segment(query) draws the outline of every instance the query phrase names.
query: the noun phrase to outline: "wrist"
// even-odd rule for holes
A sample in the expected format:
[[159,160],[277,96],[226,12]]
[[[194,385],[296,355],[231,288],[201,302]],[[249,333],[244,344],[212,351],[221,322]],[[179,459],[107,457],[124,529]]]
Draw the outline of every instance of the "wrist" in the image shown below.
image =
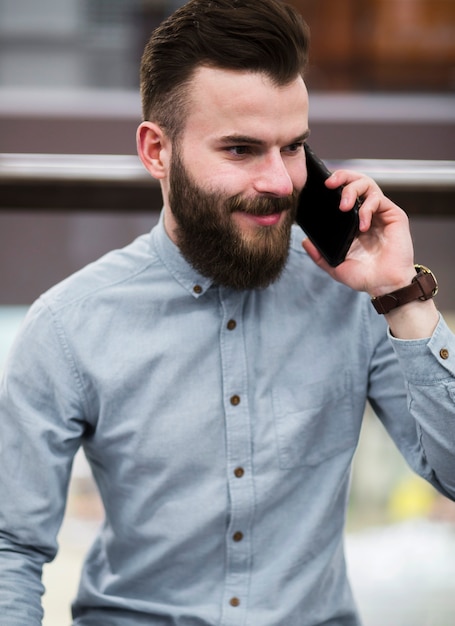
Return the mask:
[[417,301],[423,301],[431,299],[435,296],[438,290],[437,282],[431,270],[421,265],[415,265],[415,269],[412,278],[404,285],[386,293],[379,293],[372,297],[372,303],[374,307],[379,314],[387,314],[391,311],[409,303]]
[[400,276],[396,277],[395,281],[385,285],[384,284],[377,287],[369,293],[371,299],[377,298],[396,291],[411,284],[413,279],[416,275],[416,270],[414,265],[411,265],[408,271],[402,273]]
[[430,299],[425,301],[416,300],[400,307],[393,309],[385,316],[392,336],[398,339],[407,340],[426,339],[431,337],[439,321],[439,313],[433,300]]

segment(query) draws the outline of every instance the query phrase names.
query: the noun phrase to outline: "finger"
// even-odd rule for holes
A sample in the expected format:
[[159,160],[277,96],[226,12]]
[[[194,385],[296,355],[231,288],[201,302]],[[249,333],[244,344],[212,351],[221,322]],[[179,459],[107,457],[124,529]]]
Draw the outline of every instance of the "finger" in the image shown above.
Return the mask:
[[377,200],[376,195],[382,195],[381,190],[374,180],[364,175],[347,170],[336,170],[326,181],[326,186],[330,188],[342,187],[342,193],[340,203],[340,210],[345,211],[352,209],[357,201],[363,202],[371,196],[375,197],[374,204]]
[[361,223],[360,229],[363,233],[370,228],[376,216],[380,217],[380,223],[384,226],[393,222],[401,222],[404,227],[408,227],[408,218],[405,212],[389,198],[380,191],[373,192],[366,197],[361,206],[359,213],[359,219]]
[[331,188],[342,187],[342,191],[340,203],[340,210],[344,211],[348,211],[352,209],[357,201],[360,205],[359,216],[359,228],[360,232],[367,232],[371,227],[374,214],[381,210],[381,208],[387,209],[387,199],[378,185],[373,179],[360,173],[348,170],[337,170],[326,181],[327,186]]
[[331,187],[343,186],[360,181],[364,181],[369,185],[376,186],[377,188],[377,184],[372,178],[361,172],[356,171],[352,170],[340,169],[334,171],[327,180],[327,181]]
[[321,254],[316,247],[309,238],[305,238],[302,242],[302,246],[307,253],[314,262],[319,265],[324,260]]
[[326,271],[326,272],[331,273],[331,269],[332,269],[316,247],[310,240],[309,238],[305,238],[302,242],[302,246],[314,263]]
[[355,189],[357,196],[367,195],[368,193],[381,192],[381,190],[377,183],[371,178],[363,174],[347,170],[336,170],[326,181],[326,185],[330,188],[342,187],[345,189]]
[[362,173],[350,170],[339,169],[339,170],[334,171],[326,181],[327,186],[334,188],[346,185],[356,181],[369,178]]
[[373,215],[373,211],[368,205],[364,207],[362,203],[359,212],[359,231],[362,233],[367,232],[371,228]]
[[359,208],[359,229],[361,232],[365,232],[369,230],[371,226],[374,214],[380,209],[384,197],[382,193],[375,191],[366,196],[364,196]]

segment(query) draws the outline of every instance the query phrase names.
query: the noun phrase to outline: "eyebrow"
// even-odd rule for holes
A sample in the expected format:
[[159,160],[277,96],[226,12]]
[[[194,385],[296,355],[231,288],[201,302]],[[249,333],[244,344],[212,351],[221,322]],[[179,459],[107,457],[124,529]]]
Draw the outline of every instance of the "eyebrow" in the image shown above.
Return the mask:
[[[227,135],[220,138],[220,143],[226,145],[235,145],[242,144],[255,145],[259,146],[264,145],[265,142],[257,138],[246,135],[236,134]],[[304,142],[310,135],[310,131],[309,129],[289,142],[289,145],[296,143]]]

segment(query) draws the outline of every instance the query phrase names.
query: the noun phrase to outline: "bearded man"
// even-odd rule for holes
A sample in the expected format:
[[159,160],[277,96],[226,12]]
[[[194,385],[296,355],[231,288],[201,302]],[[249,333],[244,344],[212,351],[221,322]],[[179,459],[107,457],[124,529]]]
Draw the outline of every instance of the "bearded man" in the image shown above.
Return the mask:
[[162,184],[163,208],[159,225],[122,250],[114,251],[47,292],[33,306],[12,351],[0,391],[0,606],[3,626],[41,625],[41,565],[55,556],[73,458],[81,445],[91,466],[105,509],[105,521],[86,559],[73,612],[73,626],[358,626],[360,622],[348,581],[343,550],[343,534],[351,467],[367,399],[410,465],[446,497],[455,497],[455,338],[437,311],[426,281],[436,279],[421,268],[416,272],[407,216],[366,176],[341,169],[327,180],[328,187],[343,187],[340,210],[349,210],[360,197],[359,233],[344,262],[331,268],[295,223],[297,200],[307,178],[304,144],[309,135],[309,100],[305,82],[309,33],[299,14],[279,0],[189,0],[153,33],[143,55],[141,77],[144,119],[137,132],[138,153],[146,169]]

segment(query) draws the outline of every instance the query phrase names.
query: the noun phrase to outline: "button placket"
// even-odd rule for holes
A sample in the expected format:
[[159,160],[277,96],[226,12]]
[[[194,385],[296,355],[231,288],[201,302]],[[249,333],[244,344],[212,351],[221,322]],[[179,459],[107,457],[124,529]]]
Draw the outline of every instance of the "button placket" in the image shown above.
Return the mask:
[[220,290],[220,297],[223,310],[223,317],[220,340],[223,378],[223,387],[225,391],[225,407],[227,462],[227,475],[230,507],[229,514],[230,522],[226,534],[226,562],[225,585],[223,604],[224,608],[221,622],[222,626],[228,626],[243,619],[242,612],[246,611],[247,602],[243,595],[249,587],[251,556],[250,527],[253,519],[254,501],[251,466],[251,430],[247,396],[248,385],[247,366],[241,310],[244,294]]

